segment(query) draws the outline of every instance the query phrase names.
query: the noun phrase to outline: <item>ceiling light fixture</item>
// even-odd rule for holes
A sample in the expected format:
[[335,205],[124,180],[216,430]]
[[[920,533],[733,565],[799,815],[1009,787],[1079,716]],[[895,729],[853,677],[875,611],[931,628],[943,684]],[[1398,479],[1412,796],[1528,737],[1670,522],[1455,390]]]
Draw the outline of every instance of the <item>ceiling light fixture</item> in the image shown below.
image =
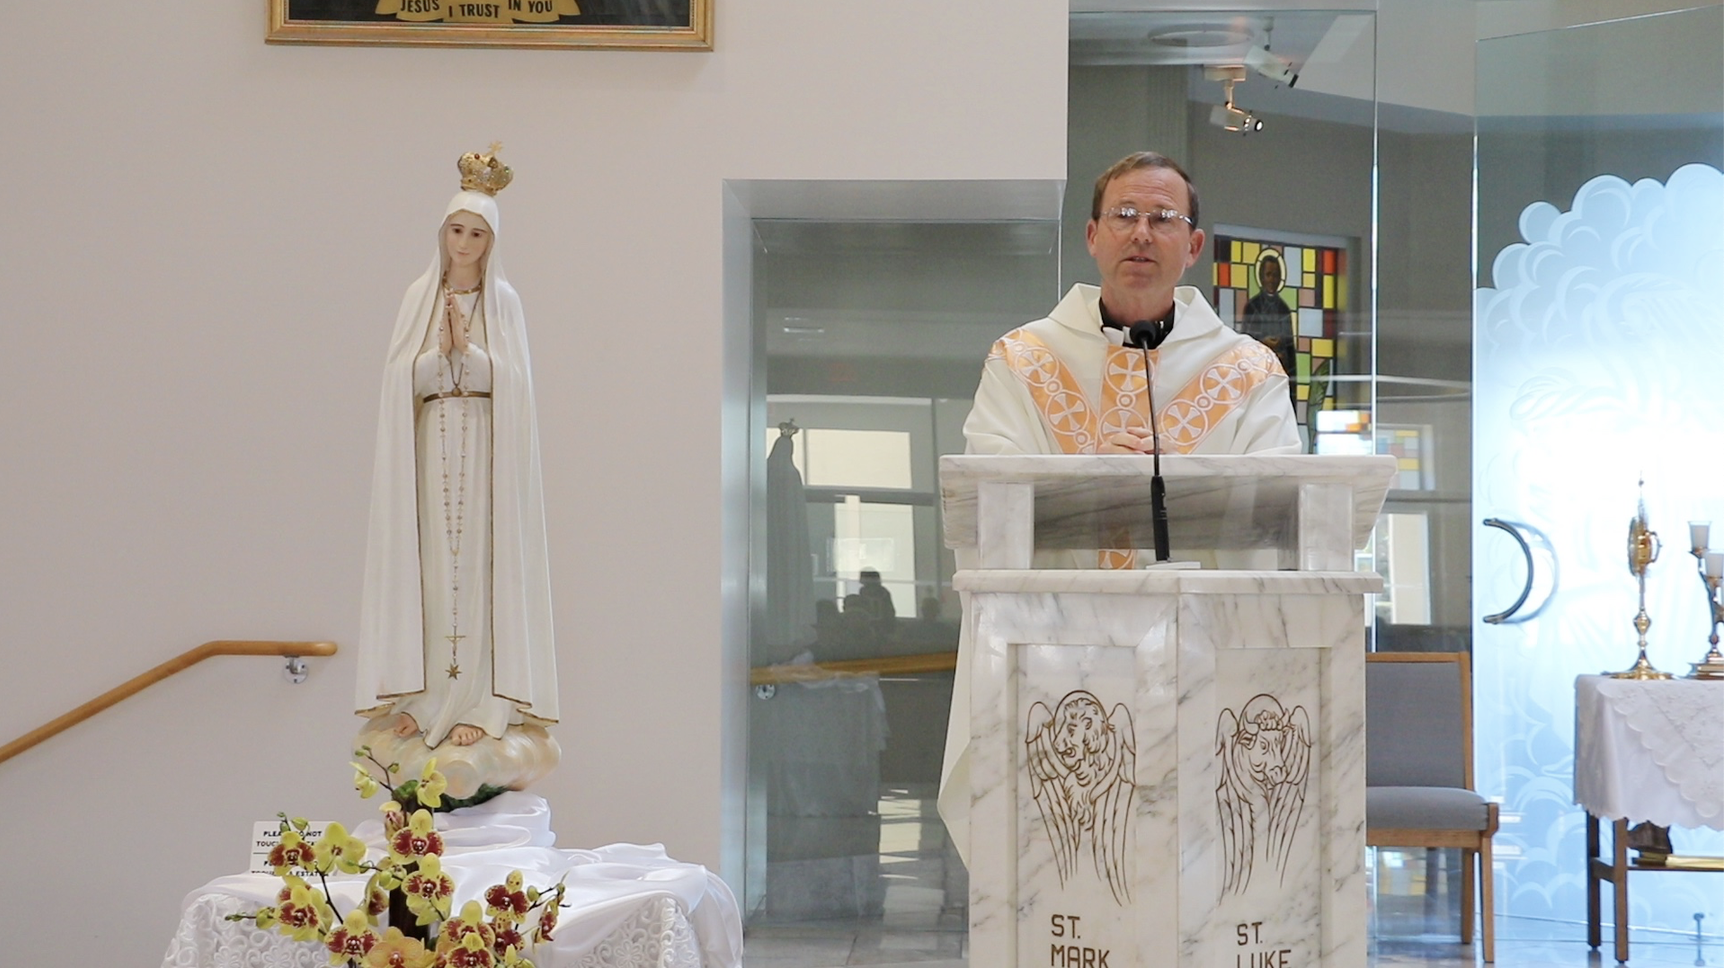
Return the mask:
[[1291,88],[1296,86],[1299,75],[1290,61],[1273,53],[1266,47],[1252,47],[1247,49],[1244,59],[1247,66],[1263,76]]
[[1217,105],[1212,108],[1210,119],[1211,123],[1228,131],[1247,135],[1263,129],[1263,121],[1250,112],[1239,109],[1230,103],[1223,105]]
[[1237,107],[1234,100],[1234,86],[1245,80],[1245,68],[1240,65],[1220,65],[1204,67],[1204,78],[1222,83],[1224,94],[1224,103],[1213,107],[1210,118],[1211,123],[1228,131],[1246,135],[1263,129],[1263,122],[1250,112]]

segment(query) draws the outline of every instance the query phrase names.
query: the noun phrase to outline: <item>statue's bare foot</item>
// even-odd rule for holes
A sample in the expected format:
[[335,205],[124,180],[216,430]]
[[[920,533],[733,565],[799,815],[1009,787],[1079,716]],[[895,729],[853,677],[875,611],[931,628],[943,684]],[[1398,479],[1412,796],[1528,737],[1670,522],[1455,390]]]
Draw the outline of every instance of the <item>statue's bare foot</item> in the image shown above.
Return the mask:
[[471,746],[485,735],[481,729],[467,724],[457,724],[448,735],[448,741],[456,746]]
[[405,738],[418,734],[420,729],[416,721],[411,715],[404,713],[399,713],[390,731],[396,736]]

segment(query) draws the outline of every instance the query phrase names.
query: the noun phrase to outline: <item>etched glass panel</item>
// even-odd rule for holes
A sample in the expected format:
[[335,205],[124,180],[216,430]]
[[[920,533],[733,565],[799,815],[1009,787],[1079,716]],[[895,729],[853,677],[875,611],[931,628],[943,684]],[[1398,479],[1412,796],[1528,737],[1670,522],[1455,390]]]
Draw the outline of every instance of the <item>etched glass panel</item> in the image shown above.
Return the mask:
[[[1724,303],[1716,289],[1724,273],[1724,7],[1713,7],[1484,41],[1478,45],[1477,284],[1475,295],[1474,546],[1475,616],[1503,609],[1526,587],[1526,556],[1507,535],[1476,522],[1495,517],[1546,537],[1557,561],[1554,589],[1542,609],[1474,625],[1477,779],[1480,792],[1503,801],[1496,891],[1506,914],[1574,921],[1584,920],[1584,813],[1573,803],[1575,676],[1627,668],[1636,658],[1637,589],[1624,554],[1624,534],[1642,491],[1653,528],[1664,536],[1662,557],[1648,571],[1649,657],[1656,667],[1681,673],[1706,652],[1707,610],[1687,545],[1686,521],[1724,518],[1717,455],[1724,446],[1724,397],[1716,389],[1724,354]],[[1675,873],[1632,881],[1631,924],[1692,932],[1696,912],[1717,917],[1718,884],[1702,875]],[[1724,833],[1676,830],[1679,853],[1724,853]]]

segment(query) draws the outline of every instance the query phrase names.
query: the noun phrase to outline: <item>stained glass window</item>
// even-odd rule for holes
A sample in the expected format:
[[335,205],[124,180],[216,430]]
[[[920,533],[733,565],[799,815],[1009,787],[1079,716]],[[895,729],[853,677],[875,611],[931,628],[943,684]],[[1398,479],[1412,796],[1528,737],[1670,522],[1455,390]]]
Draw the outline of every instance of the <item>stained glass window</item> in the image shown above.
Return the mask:
[[1219,230],[1214,238],[1214,304],[1220,317],[1237,331],[1258,339],[1274,350],[1290,378],[1294,410],[1308,441],[1315,438],[1317,412],[1336,409],[1335,382],[1341,318],[1345,310],[1349,290],[1347,249],[1340,245],[1295,244]]
[[1430,443],[1433,429],[1428,425],[1379,424],[1376,428],[1376,453],[1395,456],[1397,460],[1397,474],[1390,487],[1407,490],[1434,490],[1434,468],[1431,463]]

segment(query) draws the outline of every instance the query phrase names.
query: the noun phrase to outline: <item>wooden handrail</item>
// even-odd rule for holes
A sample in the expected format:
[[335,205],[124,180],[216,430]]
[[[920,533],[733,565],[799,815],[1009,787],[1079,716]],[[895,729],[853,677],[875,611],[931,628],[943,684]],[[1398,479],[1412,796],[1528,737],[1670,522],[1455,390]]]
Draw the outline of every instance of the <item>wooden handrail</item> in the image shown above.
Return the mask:
[[219,640],[206,643],[169,660],[5,745],[0,747],[1,763],[158,682],[213,656],[232,655],[265,656],[330,656],[337,652],[337,643],[324,641],[309,642],[232,640]]
[[818,681],[873,673],[883,675],[905,675],[955,671],[957,652],[939,652],[922,654],[833,661],[820,663],[790,664],[756,667],[751,670],[750,685],[760,685]]

